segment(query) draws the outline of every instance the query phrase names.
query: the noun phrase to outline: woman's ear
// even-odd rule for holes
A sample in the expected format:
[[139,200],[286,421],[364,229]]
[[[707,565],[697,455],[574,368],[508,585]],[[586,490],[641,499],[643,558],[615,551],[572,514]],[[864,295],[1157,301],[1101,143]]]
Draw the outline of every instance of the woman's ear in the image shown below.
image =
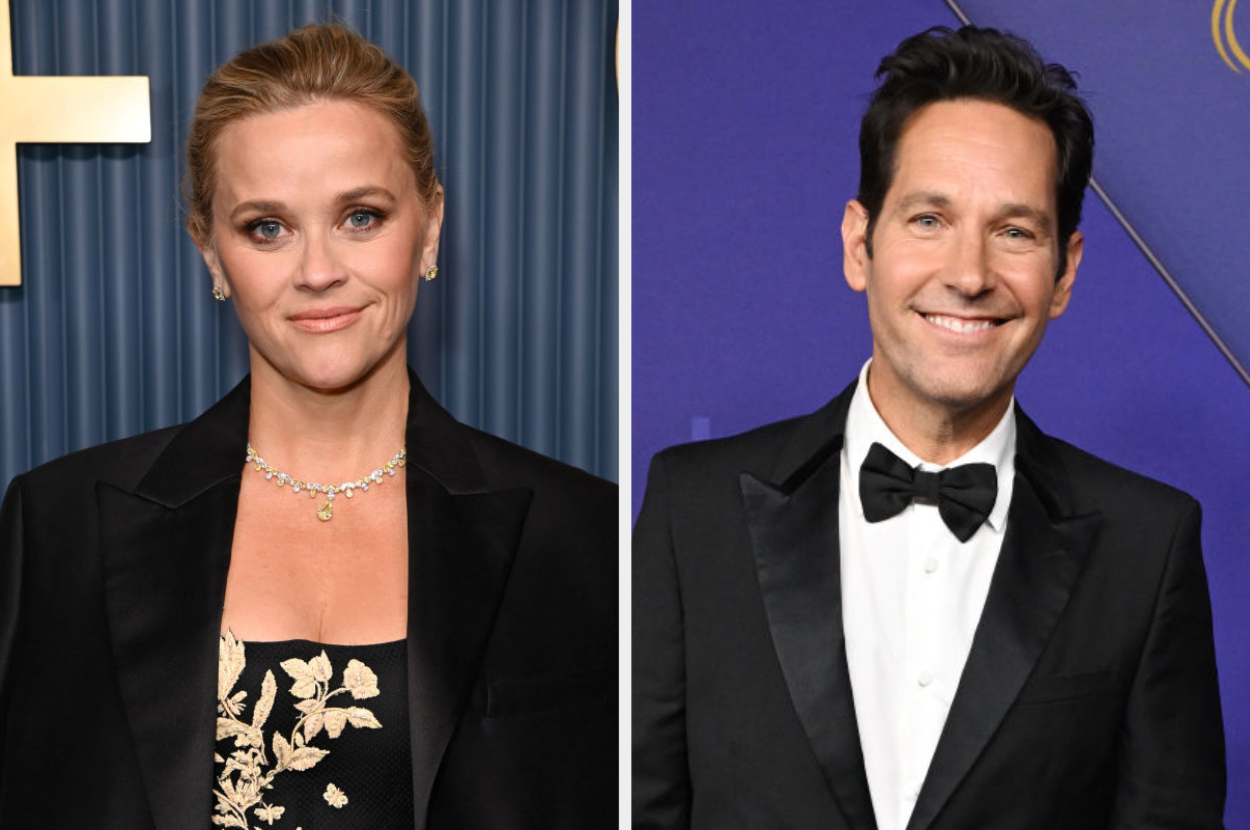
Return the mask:
[[188,223],[188,230],[209,271],[212,282],[213,288],[220,288],[224,297],[229,297],[231,292],[229,281],[221,265],[219,257],[211,241],[205,239],[193,228]]
[[428,210],[421,260],[421,271],[423,272],[431,266],[435,265],[437,261],[441,231],[444,214],[444,189],[440,184],[436,189]]

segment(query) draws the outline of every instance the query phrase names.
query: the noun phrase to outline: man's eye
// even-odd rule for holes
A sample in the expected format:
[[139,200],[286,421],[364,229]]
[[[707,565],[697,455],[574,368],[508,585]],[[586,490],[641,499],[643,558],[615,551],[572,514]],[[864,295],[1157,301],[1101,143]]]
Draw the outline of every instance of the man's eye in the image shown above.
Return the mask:
[[1032,234],[1023,228],[1015,227],[1010,227],[1005,230],[1005,234],[1009,239],[1018,240],[1026,240],[1032,238]]
[[940,225],[940,221],[936,216],[929,214],[924,214],[914,218],[913,222],[919,226],[927,229],[936,228]]

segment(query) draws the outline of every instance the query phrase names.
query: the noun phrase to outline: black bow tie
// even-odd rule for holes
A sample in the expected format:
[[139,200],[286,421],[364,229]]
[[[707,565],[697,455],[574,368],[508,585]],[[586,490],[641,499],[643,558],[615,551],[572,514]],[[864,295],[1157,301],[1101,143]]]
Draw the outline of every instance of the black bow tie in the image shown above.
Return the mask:
[[987,463],[973,463],[945,469],[936,473],[911,468],[903,460],[879,443],[873,443],[860,470],[860,495],[866,519],[873,524],[899,514],[914,498],[937,505],[943,522],[961,542],[967,542],[987,518],[994,505],[997,494],[997,477],[994,465]]

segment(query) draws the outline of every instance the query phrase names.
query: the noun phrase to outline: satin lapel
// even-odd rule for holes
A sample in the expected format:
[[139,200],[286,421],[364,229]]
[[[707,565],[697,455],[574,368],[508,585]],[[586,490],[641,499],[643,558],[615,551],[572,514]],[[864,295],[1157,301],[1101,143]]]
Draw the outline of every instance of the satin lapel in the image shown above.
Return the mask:
[[1080,575],[1101,520],[1098,514],[1072,516],[1066,474],[1049,440],[1017,409],[1017,472],[1005,536],[986,601],[951,709],[907,829],[923,830],[931,824],[994,735],[1042,653]]
[[205,415],[180,429],[133,493],[101,481],[97,486],[107,616],[119,685],[156,829],[169,830],[210,826],[219,631],[246,438],[248,390],[246,381]]
[[775,650],[797,715],[818,763],[849,827],[870,830],[876,827],[863,761],[847,662],[842,621],[838,509],[841,448],[849,390],[797,428],[795,436],[784,451],[777,473],[783,484],[775,485],[744,471],[739,478],[761,592]]
[[416,829],[424,829],[437,772],[455,729],[470,698],[518,547],[533,491],[525,488],[491,492],[468,439],[469,432],[433,401],[414,375],[409,409],[407,490],[409,539],[408,674]]

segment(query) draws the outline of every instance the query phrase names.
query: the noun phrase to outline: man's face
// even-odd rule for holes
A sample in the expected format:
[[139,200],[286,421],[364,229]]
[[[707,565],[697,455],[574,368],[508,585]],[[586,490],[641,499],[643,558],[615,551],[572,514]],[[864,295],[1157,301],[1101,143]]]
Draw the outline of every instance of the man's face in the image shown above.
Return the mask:
[[[939,417],[1000,410],[1010,397],[1017,376],[1040,343],[1048,320],[1060,316],[1068,303],[1082,248],[1082,236],[1075,232],[1062,253],[1057,249],[1056,146],[1047,125],[999,104],[967,99],[930,104],[914,114],[904,127],[896,152],[894,177],[875,223],[871,259],[866,249],[867,212],[857,200],[847,204],[842,228],[846,279],[853,290],[866,292],[874,349],[869,384],[874,402],[883,415],[920,410]],[[1063,274],[1055,281],[1059,256],[1064,258]]]

